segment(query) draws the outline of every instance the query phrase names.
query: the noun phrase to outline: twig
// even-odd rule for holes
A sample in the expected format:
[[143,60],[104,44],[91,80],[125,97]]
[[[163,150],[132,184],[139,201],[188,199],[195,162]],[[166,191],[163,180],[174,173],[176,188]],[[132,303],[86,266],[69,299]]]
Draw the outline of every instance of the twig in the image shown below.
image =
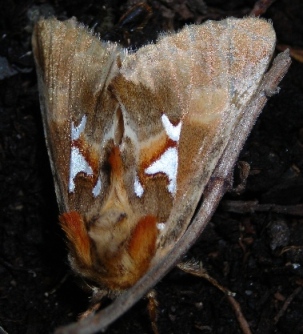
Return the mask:
[[224,200],[220,205],[223,209],[230,212],[239,213],[244,214],[242,213],[265,212],[269,212],[269,211],[277,213],[281,213],[290,215],[303,216],[303,204],[283,206],[284,205],[268,204],[259,204],[258,201],[238,201]]
[[285,301],[282,307],[278,313],[275,317],[274,320],[274,324],[277,324],[280,319],[284,314],[287,309],[295,297],[295,296],[301,292],[302,288],[303,287],[299,286],[293,292]]
[[205,268],[201,264],[194,262],[189,262],[185,263],[181,263],[176,266],[186,272],[196,276],[204,278],[221,291],[226,295],[229,302],[232,306],[233,310],[235,311],[235,315],[237,319],[242,330],[243,334],[251,334],[250,328],[248,323],[245,318],[242,312],[241,307],[234,297],[235,293],[232,292],[225,287],[220,284],[212,277],[208,273]]
[[251,16],[255,16],[257,17],[263,15],[272,4],[276,0],[259,0],[255,3],[254,7],[250,13]]
[[242,313],[240,304],[238,303],[232,295],[227,295],[228,300],[229,302],[232,306],[235,312],[236,317],[244,334],[251,334],[251,331],[248,323]]

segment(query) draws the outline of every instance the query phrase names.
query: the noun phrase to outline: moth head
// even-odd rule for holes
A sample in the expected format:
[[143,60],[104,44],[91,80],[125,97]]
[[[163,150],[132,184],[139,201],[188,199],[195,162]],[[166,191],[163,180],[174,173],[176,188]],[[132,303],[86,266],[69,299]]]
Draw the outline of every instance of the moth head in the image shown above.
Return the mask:
[[[88,224],[78,212],[63,213],[60,217],[60,222],[62,227],[66,234],[69,243],[70,253],[70,261],[74,269],[83,276],[97,283],[99,286],[108,288],[112,290],[119,290],[127,288],[131,286],[146,272],[155,253],[155,246],[158,233],[157,220],[155,216],[146,216],[141,218],[136,222],[135,227],[127,231],[126,226],[135,225],[127,219],[134,219],[111,209],[107,214],[102,215],[96,220]],[[100,223],[105,221],[103,220],[116,224],[115,235],[114,240],[112,233]]]

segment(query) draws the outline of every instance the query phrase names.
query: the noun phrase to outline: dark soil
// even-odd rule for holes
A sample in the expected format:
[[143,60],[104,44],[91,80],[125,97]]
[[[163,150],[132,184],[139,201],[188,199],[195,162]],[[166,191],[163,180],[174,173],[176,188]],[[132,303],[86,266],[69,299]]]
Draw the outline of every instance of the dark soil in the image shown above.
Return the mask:
[[[69,268],[64,236],[57,222],[58,212],[44,138],[39,106],[36,76],[30,42],[33,23],[36,17],[50,13],[62,19],[74,16],[89,26],[96,26],[106,39],[119,40],[127,46],[136,47],[156,39],[158,32],[179,29],[185,24],[230,16],[242,17],[249,14],[255,1],[240,1],[206,0],[204,4],[200,0],[149,1],[154,13],[150,19],[139,16],[130,23],[116,24],[131,6],[130,1],[61,1],[19,1],[5,0],[0,3],[0,244],[0,327],[0,333],[18,334],[52,333],[56,327],[76,320],[78,314],[87,308],[89,293],[82,289]],[[240,160],[248,162],[251,168],[246,187],[241,195],[227,194],[199,241],[187,256],[201,261],[210,274],[224,286],[234,292],[253,333],[303,333],[303,175],[303,64],[294,59],[290,70],[280,85],[282,91],[269,100],[241,154]],[[223,293],[206,281],[185,274],[175,269],[156,286],[159,301],[158,322],[160,333],[241,333],[235,314]],[[295,49],[303,47],[303,3],[299,0],[275,2],[263,15],[271,19],[276,30],[279,45],[286,44]],[[146,309],[146,300],[142,300],[108,329],[108,333],[151,333],[150,324]],[[230,211],[238,201],[256,201],[263,206],[240,213]],[[277,208],[283,208],[280,214]]]

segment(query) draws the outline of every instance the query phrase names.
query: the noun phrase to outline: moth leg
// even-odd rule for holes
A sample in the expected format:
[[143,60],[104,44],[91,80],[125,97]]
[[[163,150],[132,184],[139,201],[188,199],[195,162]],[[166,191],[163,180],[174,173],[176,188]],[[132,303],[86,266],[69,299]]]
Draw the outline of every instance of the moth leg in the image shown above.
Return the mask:
[[238,176],[239,182],[237,182],[238,184],[234,187],[232,188],[230,192],[237,194],[240,194],[245,190],[248,176],[249,176],[250,170],[250,164],[244,161],[238,161],[237,165],[238,171]]
[[[248,176],[249,176],[250,170],[250,166],[247,162],[243,161],[238,161],[237,164],[237,172],[234,178],[234,171],[230,172],[227,177],[223,180],[219,179],[220,182],[224,181],[223,182],[223,187],[224,187],[222,191],[224,193],[228,192],[230,193],[239,195],[240,194],[245,190]],[[212,177],[206,187],[204,191],[205,195],[210,192],[211,192],[213,188],[218,180],[218,179]],[[236,183],[235,181],[236,178]]]
[[202,262],[191,261],[189,262],[184,262],[177,265],[178,268],[185,272],[205,279],[224,293],[226,296],[235,313],[235,315],[244,334],[251,334],[251,331],[249,325],[242,312],[241,307],[234,297],[235,293],[232,292],[218,283],[215,279],[211,277],[203,267]]
[[152,330],[154,334],[158,334],[157,319],[157,315],[158,302],[156,298],[156,292],[153,288],[147,295],[148,301],[148,311],[151,322]]
[[100,308],[101,304],[101,302],[100,302],[98,303],[97,303],[93,305],[89,306],[89,308],[85,311],[79,314],[78,319],[80,321],[90,316],[94,315],[99,308]]
[[89,305],[86,311],[82,312],[78,317],[78,320],[82,320],[88,317],[93,315],[99,310],[101,306],[101,302],[104,297],[108,295],[108,291],[95,288],[94,290],[93,288],[93,293],[90,299]]

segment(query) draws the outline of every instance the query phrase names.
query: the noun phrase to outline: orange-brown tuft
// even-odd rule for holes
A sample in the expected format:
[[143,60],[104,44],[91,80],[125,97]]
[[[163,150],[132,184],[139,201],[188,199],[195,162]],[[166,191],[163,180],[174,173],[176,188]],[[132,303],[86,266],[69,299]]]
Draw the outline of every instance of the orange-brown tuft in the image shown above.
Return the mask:
[[122,163],[120,150],[118,146],[114,146],[112,149],[112,150],[109,157],[109,162],[111,166],[112,170],[111,171],[111,175],[117,177],[122,177],[123,169]]
[[71,211],[73,212],[64,213],[59,217],[60,223],[62,228],[66,234],[71,246],[74,250],[76,256],[79,261],[83,266],[88,267],[92,266],[92,261],[90,247],[90,239],[87,232],[82,216],[76,211]]
[[141,218],[133,231],[129,245],[129,253],[134,261],[139,272],[144,273],[148,268],[151,260],[155,253],[156,247],[156,241],[158,233],[157,225],[157,221],[155,216],[146,216]]

